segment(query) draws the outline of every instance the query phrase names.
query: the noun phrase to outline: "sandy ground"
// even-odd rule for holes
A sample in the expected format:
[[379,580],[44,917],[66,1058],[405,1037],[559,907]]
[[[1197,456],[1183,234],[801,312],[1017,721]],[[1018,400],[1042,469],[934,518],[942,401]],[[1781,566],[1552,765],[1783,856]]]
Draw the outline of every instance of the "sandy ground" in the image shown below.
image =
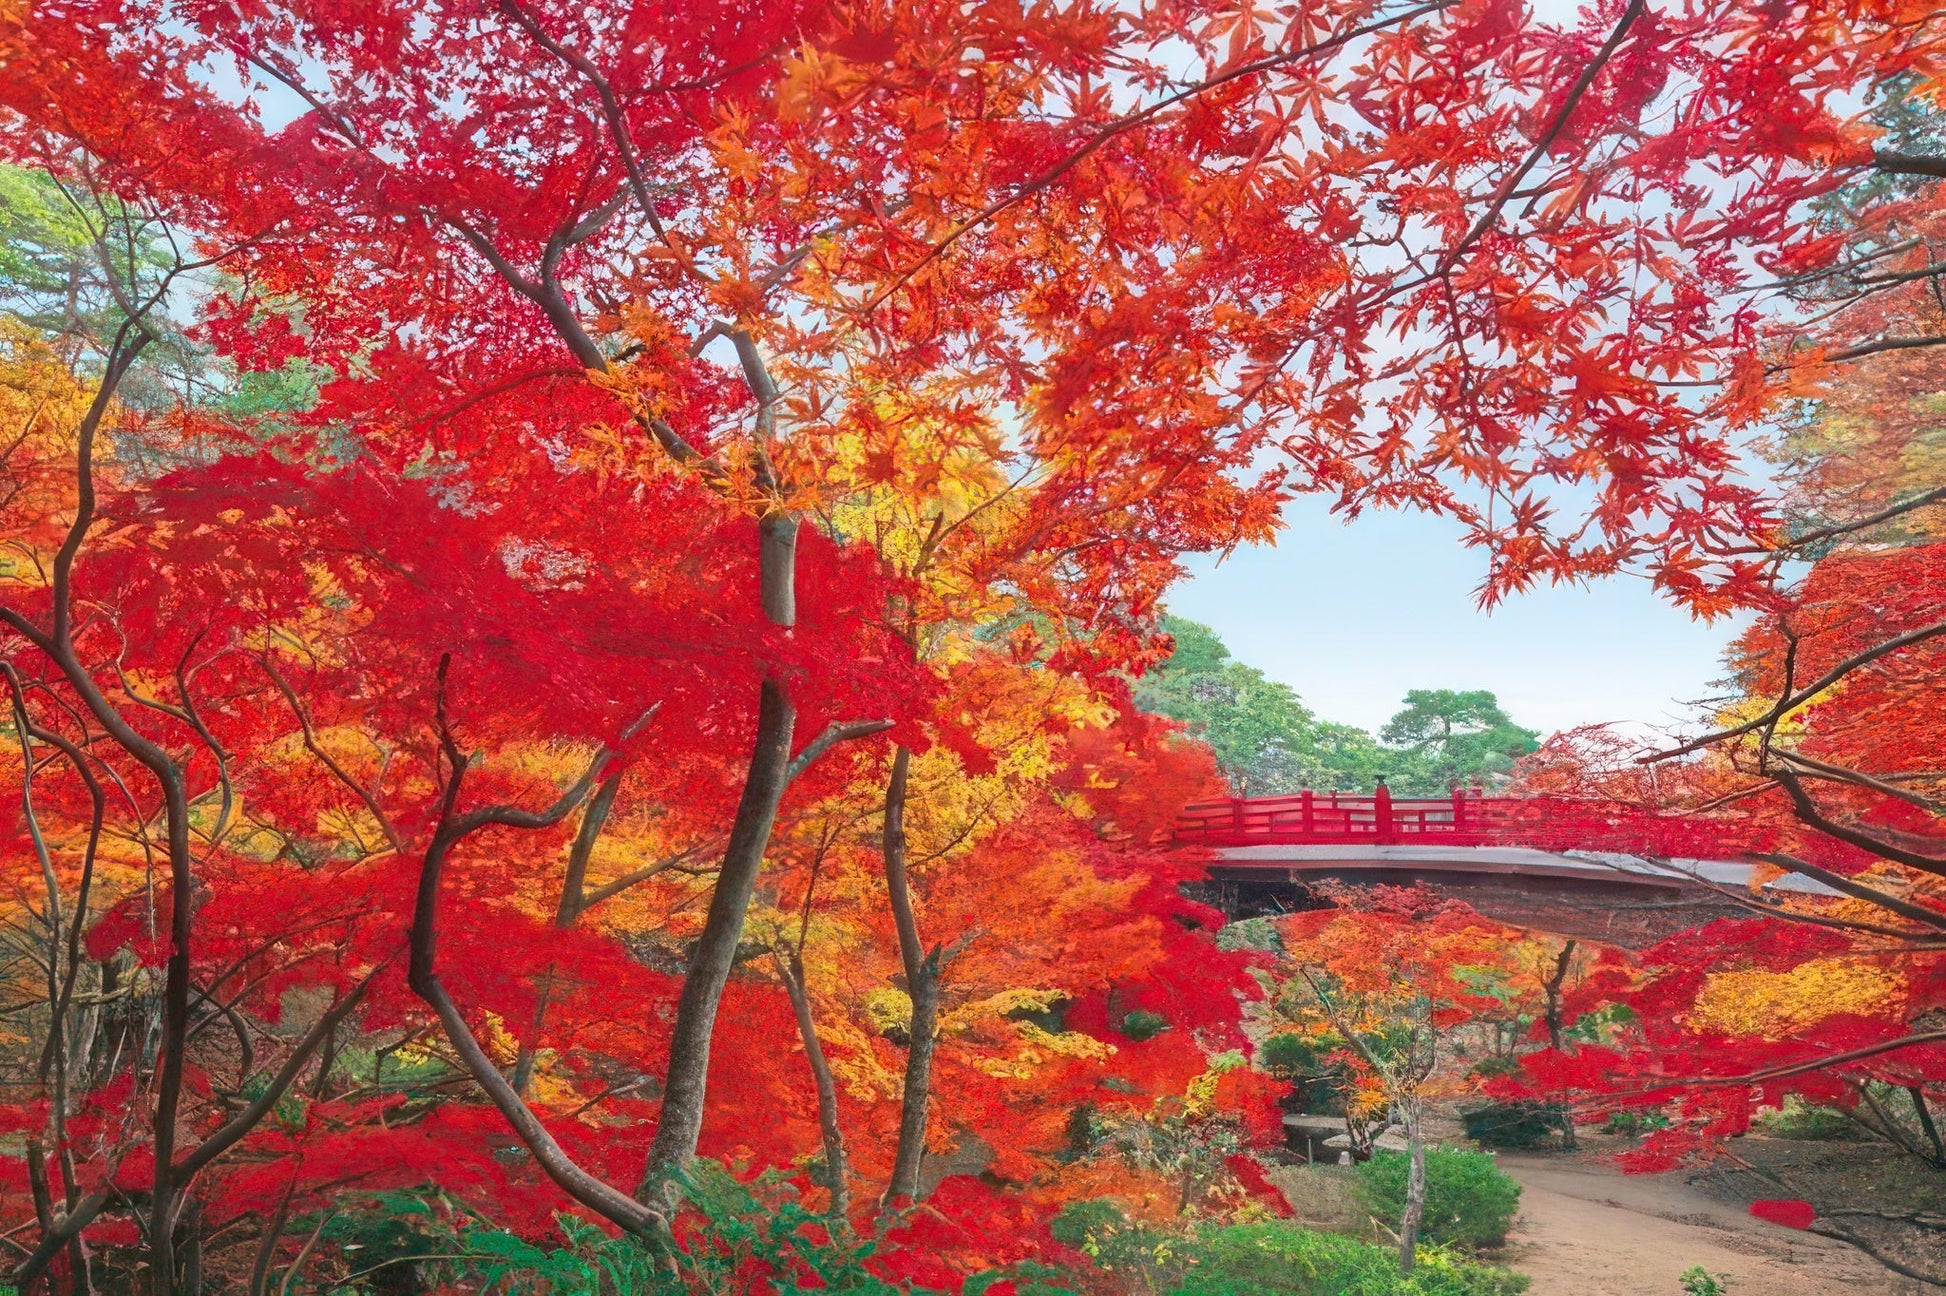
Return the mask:
[[1834,1240],[1765,1223],[1688,1185],[1684,1175],[1624,1176],[1611,1165],[1554,1155],[1501,1153],[1500,1165],[1523,1185],[1520,1215],[1506,1251],[1495,1259],[1532,1277],[1531,1296],[1681,1296],[1680,1273],[1696,1264],[1725,1279],[1728,1296],[1831,1296],[1860,1293],[1906,1296],[1940,1291],[1900,1278],[1854,1248]]

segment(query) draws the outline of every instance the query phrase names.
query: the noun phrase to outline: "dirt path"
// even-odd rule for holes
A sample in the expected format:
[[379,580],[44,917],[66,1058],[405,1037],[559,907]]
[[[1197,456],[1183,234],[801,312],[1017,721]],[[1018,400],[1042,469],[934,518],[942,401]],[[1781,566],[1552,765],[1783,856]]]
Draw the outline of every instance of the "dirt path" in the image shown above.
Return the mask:
[[1560,1156],[1502,1153],[1500,1165],[1523,1185],[1520,1217],[1501,1262],[1533,1277],[1531,1296],[1681,1296],[1680,1273],[1696,1264],[1727,1280],[1728,1296],[1835,1296],[1862,1293],[1887,1296],[1938,1292],[1894,1275],[1857,1250],[1835,1240],[1764,1223],[1691,1187],[1682,1175],[1624,1176],[1611,1165]]

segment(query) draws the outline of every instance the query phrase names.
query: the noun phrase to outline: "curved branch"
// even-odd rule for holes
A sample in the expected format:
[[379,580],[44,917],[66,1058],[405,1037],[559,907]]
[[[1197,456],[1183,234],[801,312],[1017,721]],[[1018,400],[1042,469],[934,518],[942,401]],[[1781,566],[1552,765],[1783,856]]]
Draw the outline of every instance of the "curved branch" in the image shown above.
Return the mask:
[[1922,854],[1880,840],[1861,830],[1831,819],[1822,812],[1804,788],[1798,775],[1788,770],[1778,770],[1774,778],[1792,800],[1794,812],[1800,820],[1829,836],[1858,847],[1878,856],[1937,876],[1946,876],[1946,859]]
[[1675,747],[1637,758],[1637,764],[1654,764],[1697,751],[1722,741],[1749,733],[1773,724],[1791,711],[1809,701],[1856,670],[1881,658],[1923,642],[1946,635],[1946,619],[1925,625],[1891,638],[1840,662],[1812,683],[1782,698],[1764,713],[1742,724],[1708,734]]
[[1753,853],[1749,858],[1772,864],[1788,871],[1817,881],[1837,891],[1925,925],[1946,931],[1946,912],[1929,909],[1857,882],[1850,878],[1782,853]]
[[1831,781],[1853,784],[1903,802],[1937,815],[1946,814],[1946,807],[1939,802],[1873,776],[1842,766],[1818,760],[1793,751],[1773,747],[1770,753],[1772,757],[1804,768]]
[[1010,195],[992,202],[950,230],[939,242],[882,288],[861,309],[868,315],[893,293],[948,252],[959,240],[1047,187],[1111,140],[1143,125],[1170,108],[1238,80],[1282,67],[1341,47],[1382,30],[1451,7],[1458,0],[1435,0],[1394,16],[1365,24],[1301,49],[1265,56],[1178,91],[1104,126],[1081,145],[1048,169],[1016,186]]
[[287,702],[300,724],[305,748],[342,784],[353,793],[373,816],[394,852],[403,855],[405,847],[402,838],[372,792],[360,785],[338,761],[327,753],[318,742],[311,718],[291,687],[266,653],[260,659],[268,676]]
[[838,743],[889,731],[896,722],[887,719],[841,722],[833,722],[792,759],[786,771],[786,783],[793,781]]
[[284,1065],[255,1100],[177,1163],[175,1173],[179,1180],[185,1180],[247,1135],[281,1099],[298,1077],[318,1047],[334,1028],[355,1010],[380,969],[375,969],[364,977],[340,1003],[321,1017],[299,1042]]

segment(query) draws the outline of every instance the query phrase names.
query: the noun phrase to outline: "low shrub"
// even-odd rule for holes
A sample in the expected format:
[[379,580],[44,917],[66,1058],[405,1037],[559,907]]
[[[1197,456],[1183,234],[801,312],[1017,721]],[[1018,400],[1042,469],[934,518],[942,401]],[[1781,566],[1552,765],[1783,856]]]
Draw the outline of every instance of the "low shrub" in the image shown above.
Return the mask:
[[1524,1150],[1565,1143],[1570,1129],[1571,1112],[1562,1104],[1530,1100],[1492,1102],[1462,1111],[1459,1115],[1467,1136],[1485,1147]]
[[1242,950],[1254,950],[1271,953],[1282,953],[1284,946],[1274,920],[1268,917],[1257,917],[1230,922],[1218,930],[1215,938],[1218,949],[1227,952]]
[[1099,1199],[1068,1204],[1050,1226],[1057,1240],[1089,1256],[1100,1269],[1134,1281],[1136,1288],[1172,1296],[1520,1296],[1529,1284],[1525,1277],[1438,1247],[1422,1247],[1412,1276],[1401,1275],[1395,1250],[1339,1234],[1314,1231],[1283,1220],[1207,1227],[1185,1233],[1129,1220],[1114,1202]]
[[[1522,1187],[1500,1169],[1491,1155],[1462,1148],[1428,1148],[1426,1154],[1426,1197],[1421,1234],[1426,1243],[1476,1249],[1496,1247],[1504,1243],[1518,1208]],[[1409,1166],[1407,1153],[1378,1152],[1359,1169],[1361,1198],[1372,1215],[1396,1229],[1403,1211]]]
[[1830,1141],[1858,1139],[1860,1132],[1856,1124],[1842,1111],[1808,1104],[1795,1094],[1786,1097],[1781,1108],[1758,1114],[1752,1122],[1759,1130],[1774,1137]]
[[1323,1069],[1323,1056],[1338,1043],[1336,1037],[1317,1037],[1297,1032],[1280,1032],[1269,1036],[1258,1048],[1258,1061],[1272,1076],[1288,1080],[1303,1076],[1316,1076]]
[[1727,1280],[1711,1273],[1700,1265],[1690,1267],[1681,1274],[1679,1280],[1684,1296],[1725,1296]]
[[1182,1274],[1172,1285],[1161,1288],[1171,1296],[1518,1296],[1529,1286],[1526,1277],[1434,1248],[1423,1249],[1413,1275],[1402,1276],[1393,1250],[1340,1235],[1314,1232],[1279,1222],[1230,1226],[1207,1230],[1187,1242],[1177,1259]]
[[1670,1122],[1667,1117],[1657,1113],[1626,1109],[1609,1113],[1602,1129],[1608,1134],[1630,1136],[1667,1128]]

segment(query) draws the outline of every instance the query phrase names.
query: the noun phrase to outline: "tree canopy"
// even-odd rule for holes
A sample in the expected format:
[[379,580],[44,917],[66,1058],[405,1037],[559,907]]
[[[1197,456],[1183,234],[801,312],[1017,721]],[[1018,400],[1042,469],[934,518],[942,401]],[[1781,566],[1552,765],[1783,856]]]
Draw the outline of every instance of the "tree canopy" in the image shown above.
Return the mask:
[[[1779,842],[1910,926],[1865,919],[1907,941],[1939,918],[1873,869],[1932,874],[1929,681],[1859,670],[1934,639],[1932,546],[1845,547],[1790,589],[1779,554],[1826,542],[1740,467],[1753,435],[1828,374],[1939,342],[1928,195],[1946,163],[1846,112],[1933,83],[1943,26],[1923,5],[1602,2],[1553,24],[1513,0],[1327,0],[1264,11],[1217,0],[589,5],[481,0],[41,0],[1,6],[0,642],[6,859],[0,1202],[18,1287],[175,1292],[365,1281],[376,1264],[489,1262],[557,1240],[697,1290],[834,1275],[855,1290],[999,1290],[1069,1263],[1046,1224],[1067,1203],[1104,1197],[1178,1220],[1272,1197],[1253,1152],[1277,1138],[1279,1081],[1249,1061],[1262,960],[1184,892],[1205,861],[1169,841],[1177,809],[1221,786],[1211,752],[1132,704],[1130,682],[1170,653],[1160,611],[1188,556],[1273,540],[1290,496],[1446,513],[1486,558],[1488,602],[1542,582],[1640,573],[1697,614],[1762,609],[1746,653],[1755,721],[1727,718],[1696,778],[1865,854]],[[1186,633],[1184,662],[1143,685],[1201,728],[1239,786],[1395,759],[1447,775],[1521,745],[1492,703],[1411,702],[1395,749],[1315,719],[1291,693]],[[1627,781],[1562,758],[1559,779],[1619,800]],[[1678,956],[1652,1002],[1690,1006]],[[1865,718],[1897,712],[1909,726],[1878,744]],[[1875,1048],[1911,1026],[1877,1015]]]
[[1368,792],[1382,779],[1397,794],[1439,796],[1456,787],[1507,775],[1518,758],[1537,747],[1537,733],[1512,724],[1489,691],[1411,690],[1403,708],[1375,736],[1355,726],[1320,720],[1300,700],[1292,688],[1233,658],[1210,627],[1168,615],[1161,624],[1173,641],[1172,654],[1139,680],[1134,699],[1142,709],[1185,723],[1189,732],[1209,746],[1236,796],[1282,795],[1302,790]]

